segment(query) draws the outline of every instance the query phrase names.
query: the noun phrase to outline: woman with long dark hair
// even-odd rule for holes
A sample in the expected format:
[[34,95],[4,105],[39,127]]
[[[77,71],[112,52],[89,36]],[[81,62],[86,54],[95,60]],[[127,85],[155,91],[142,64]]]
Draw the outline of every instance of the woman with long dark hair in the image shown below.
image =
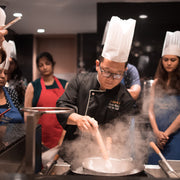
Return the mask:
[[[149,110],[149,117],[150,121],[156,140],[157,145],[161,148],[163,154],[167,159],[180,160],[180,153],[179,149],[180,145],[180,129],[174,128],[176,127],[172,124],[176,122],[179,117],[180,113],[180,81],[179,83],[180,75],[180,30],[173,33],[167,32],[162,54],[162,56],[159,62],[155,76],[155,79],[151,91],[151,96]],[[158,160],[160,160],[159,156],[154,153],[149,156],[149,164],[158,164]]]

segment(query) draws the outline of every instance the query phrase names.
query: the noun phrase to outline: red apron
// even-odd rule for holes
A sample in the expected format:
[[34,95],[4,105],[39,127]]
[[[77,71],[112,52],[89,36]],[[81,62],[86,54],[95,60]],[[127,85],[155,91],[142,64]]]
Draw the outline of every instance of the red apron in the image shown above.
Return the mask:
[[[63,129],[56,117],[56,114],[43,114],[40,118],[38,122],[42,127],[42,141],[46,147],[51,148],[57,145],[62,133]],[[56,107],[56,102],[58,99],[64,92],[65,91],[63,87],[59,81],[55,76],[54,79],[56,82],[59,88],[51,89],[46,89],[46,87],[43,79],[42,77],[40,81],[42,89],[39,100],[38,99],[37,107]]]

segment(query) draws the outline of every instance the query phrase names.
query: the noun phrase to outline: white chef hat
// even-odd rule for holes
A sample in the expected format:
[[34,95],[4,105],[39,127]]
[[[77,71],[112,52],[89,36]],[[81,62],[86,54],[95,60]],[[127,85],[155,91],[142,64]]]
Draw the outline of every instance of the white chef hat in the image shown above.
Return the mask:
[[0,7],[0,26],[4,26],[5,25],[6,17],[5,11]]
[[113,16],[110,21],[109,24],[109,25],[103,49],[102,54],[103,57],[116,62],[127,62],[131,46],[135,28],[136,20],[133,19],[123,20],[116,16]]
[[11,47],[12,45],[5,40],[4,39],[2,46],[3,48],[6,52],[6,60],[2,63],[0,64],[0,68],[7,70],[9,69],[10,62],[9,62]]
[[175,55],[180,57],[180,31],[171,32],[167,31],[166,33],[166,37],[165,38],[163,47],[162,56],[167,55]]
[[10,52],[9,51],[10,55],[8,55],[12,58],[15,58],[16,60],[16,46],[14,41],[10,40],[8,41]]

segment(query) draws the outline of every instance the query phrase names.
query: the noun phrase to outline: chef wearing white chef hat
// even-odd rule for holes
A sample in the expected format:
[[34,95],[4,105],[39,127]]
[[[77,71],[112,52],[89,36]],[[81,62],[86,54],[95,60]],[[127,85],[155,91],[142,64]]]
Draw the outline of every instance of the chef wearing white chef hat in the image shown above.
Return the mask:
[[166,32],[166,36],[165,38],[162,52],[162,56],[167,55],[172,55],[179,56],[180,58],[180,31],[178,31],[172,32],[168,31]]
[[[171,32],[167,30],[165,38],[162,52],[162,56],[160,59],[156,72],[154,81],[151,90],[151,97],[149,105],[149,117],[150,121],[156,140],[158,147],[162,149],[163,156],[167,159],[176,160],[180,160],[180,152],[178,148],[180,147],[180,131],[179,127],[180,121],[180,81],[179,83],[180,75],[180,31]],[[149,157],[148,164],[158,164],[160,158],[156,153],[152,153]]]
[[[126,63],[128,60],[129,55],[133,38],[136,21],[133,19],[123,20],[116,16],[113,16],[108,24],[106,26],[106,30],[108,25],[108,30],[105,31],[106,35],[104,43],[104,45],[102,53],[102,58],[100,58],[100,62],[98,59],[96,62],[96,69],[98,73],[98,79],[101,83],[101,88],[104,89],[110,89],[114,87],[119,83],[120,83],[123,77],[123,75],[126,69]],[[106,79],[106,81],[103,80]]]
[[[130,114],[130,113],[134,106],[134,102],[135,102],[123,84],[120,83],[123,77],[123,75],[126,69],[126,62],[127,62],[131,46],[135,27],[135,20],[131,19],[125,20],[120,19],[119,17],[113,16],[109,23],[109,27],[107,31],[107,35],[101,57],[96,62],[96,72],[85,73],[79,74],[73,79],[69,82],[67,88],[62,96],[58,100],[56,104],[57,107],[72,107],[75,111],[75,113],[69,113],[57,115],[58,120],[63,127],[67,131],[65,139],[74,137],[77,126],[79,130],[92,132],[92,129],[97,128],[98,124],[101,125],[111,122],[114,119],[126,113]],[[65,125],[76,125],[72,129]]]
[[[124,84],[129,92],[133,98],[133,99],[137,100],[141,91],[140,79],[139,74],[137,68],[133,65],[129,63],[127,63],[127,65],[126,69],[127,69],[124,74],[124,77],[121,82],[122,83]],[[109,26],[109,21],[107,21],[105,28],[103,37],[102,41],[102,45],[104,45],[106,39]],[[130,19],[127,21],[124,22],[127,23],[128,26],[132,26],[133,28],[128,30],[133,32],[134,30],[134,27],[135,21],[131,19]],[[124,37],[120,39],[127,38],[125,37]],[[127,32],[125,33],[129,33],[131,32]],[[127,41],[122,40],[125,42]],[[130,22],[131,20],[132,24]],[[130,34],[133,35],[133,33]],[[131,46],[131,44],[128,45]],[[127,37],[130,38],[132,37]],[[127,48],[129,48],[128,46]],[[122,54],[121,56],[123,56]],[[131,40],[130,41],[131,43]]]
[[1,7],[0,10],[0,48],[2,45],[3,40],[4,42],[4,37],[7,33],[7,30],[2,30],[2,29],[5,24],[6,19],[6,15],[3,9]]

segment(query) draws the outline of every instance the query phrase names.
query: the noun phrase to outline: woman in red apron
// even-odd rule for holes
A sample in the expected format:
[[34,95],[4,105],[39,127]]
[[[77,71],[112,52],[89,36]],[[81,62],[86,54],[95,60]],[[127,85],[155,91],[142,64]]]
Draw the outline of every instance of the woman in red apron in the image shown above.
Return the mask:
[[[53,59],[51,54],[47,52],[43,52],[38,56],[36,61],[38,69],[42,77],[30,83],[29,84],[26,90],[25,97],[25,107],[56,107],[56,102],[60,96],[64,93],[64,89],[67,81],[60,79],[56,78],[53,74],[54,67],[55,63]],[[56,115],[57,114],[43,114],[38,121],[39,124],[41,124],[42,130],[42,143],[45,147],[49,148],[53,148],[55,146],[59,144],[63,130],[62,126],[61,126],[57,120]]]

